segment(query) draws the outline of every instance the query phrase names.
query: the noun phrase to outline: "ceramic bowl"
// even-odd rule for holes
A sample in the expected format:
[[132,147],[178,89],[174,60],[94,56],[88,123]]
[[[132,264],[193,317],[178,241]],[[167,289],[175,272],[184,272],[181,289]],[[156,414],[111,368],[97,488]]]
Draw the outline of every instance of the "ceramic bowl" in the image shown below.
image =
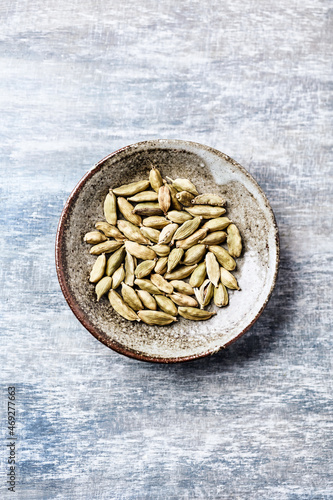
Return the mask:
[[[269,299],[276,281],[279,257],[278,231],[274,215],[263,191],[247,171],[228,156],[212,148],[193,142],[178,140],[152,140],[127,146],[111,154],[96,164],[81,180],[73,190],[63,210],[58,227],[56,242],[56,266],[61,289],[72,311],[89,332],[108,347],[122,354],[141,360],[168,363],[192,360],[214,353],[237,339],[251,327],[261,314]],[[239,228],[243,241],[243,251],[234,273],[240,286],[240,291],[229,291],[229,306],[221,308],[213,307],[218,313],[209,320],[196,322],[179,317],[179,321],[167,326],[150,326],[140,322],[129,322],[118,315],[111,307],[106,296],[96,303],[94,287],[89,281],[90,270],[96,258],[89,253],[89,246],[82,241],[85,233],[94,229],[95,222],[103,219],[103,202],[109,188],[147,178],[152,164],[157,165],[163,176],[188,178],[196,185],[199,193],[210,192],[219,194],[227,200],[227,215]]]

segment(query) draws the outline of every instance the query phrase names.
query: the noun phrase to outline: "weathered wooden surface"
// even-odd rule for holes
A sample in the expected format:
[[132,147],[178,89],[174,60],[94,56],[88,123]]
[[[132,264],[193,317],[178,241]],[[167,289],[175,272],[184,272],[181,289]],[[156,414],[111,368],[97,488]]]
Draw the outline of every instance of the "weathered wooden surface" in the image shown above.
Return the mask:
[[[332,96],[331,92],[332,12],[329,2],[315,0],[270,2],[210,1],[72,2],[43,0],[1,3],[0,109],[1,159],[1,330],[2,438],[6,437],[6,408],[7,386],[16,384],[18,417],[16,495],[6,491],[7,451],[3,444],[1,498],[40,499],[244,499],[333,499],[332,458]],[[249,170],[266,192],[277,217],[281,240],[281,263],[278,285],[269,305],[256,325],[237,343],[210,358],[177,366],[152,365],[125,358],[97,342],[76,320],[64,300],[57,281],[54,264],[54,238],[63,203],[78,180],[98,159],[127,144],[156,137],[188,139],[212,146],[231,156]]]

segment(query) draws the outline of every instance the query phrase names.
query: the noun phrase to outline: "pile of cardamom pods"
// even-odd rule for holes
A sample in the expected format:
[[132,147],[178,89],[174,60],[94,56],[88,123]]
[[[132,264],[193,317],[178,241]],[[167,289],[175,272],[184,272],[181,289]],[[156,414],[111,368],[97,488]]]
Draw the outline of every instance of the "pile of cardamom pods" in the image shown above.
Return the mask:
[[[119,315],[130,321],[142,321],[150,325],[166,325],[176,321],[178,315],[190,320],[207,320],[217,312],[204,309],[213,301],[217,307],[227,306],[229,300],[227,288],[239,290],[237,280],[231,272],[236,268],[236,259],[242,252],[241,236],[235,224],[226,217],[225,200],[215,194],[199,194],[193,183],[186,179],[163,179],[159,170],[153,166],[148,180],[138,181],[109,190],[104,202],[105,221],[96,222],[94,231],[89,232],[83,237],[86,243],[91,244],[90,253],[98,256],[90,273],[90,282],[94,284],[98,302],[107,293],[111,305]],[[226,241],[229,250],[220,245]]]

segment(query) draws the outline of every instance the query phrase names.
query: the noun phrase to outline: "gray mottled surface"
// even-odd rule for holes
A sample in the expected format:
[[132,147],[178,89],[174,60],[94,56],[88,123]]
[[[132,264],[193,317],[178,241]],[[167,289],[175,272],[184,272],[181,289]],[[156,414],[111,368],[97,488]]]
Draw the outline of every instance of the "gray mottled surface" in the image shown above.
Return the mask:
[[[6,492],[7,450],[4,443],[1,455],[1,497],[25,499],[273,499],[333,499],[332,452],[332,3],[318,0],[269,2],[207,1],[76,2],[23,0],[1,3],[0,63],[1,239],[1,436],[5,438],[7,385],[17,385],[17,493]],[[87,170],[102,157],[127,144],[161,137],[193,140],[219,149],[246,167],[264,189],[276,214],[281,236],[281,264],[278,285],[268,307],[255,326],[235,344],[212,357],[182,365],[164,366],[147,364],[118,355],[94,339],[73,316],[60,291],[54,267],[54,239],[60,212],[71,190]]]

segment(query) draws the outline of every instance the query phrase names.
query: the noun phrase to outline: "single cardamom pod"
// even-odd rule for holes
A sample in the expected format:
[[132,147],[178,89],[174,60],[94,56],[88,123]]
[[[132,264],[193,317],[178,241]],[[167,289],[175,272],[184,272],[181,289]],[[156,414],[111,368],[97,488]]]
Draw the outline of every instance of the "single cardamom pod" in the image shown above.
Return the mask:
[[199,216],[205,219],[217,218],[219,217],[226,212],[225,208],[206,205],[194,205],[191,207],[185,207],[185,210],[193,216],[195,217],[199,217]]
[[152,310],[156,310],[157,308],[157,304],[154,298],[150,293],[145,290],[137,290],[136,292],[145,308]]
[[173,210],[180,211],[182,210],[182,207],[178,200],[176,196],[177,194],[177,190],[170,184],[166,184],[170,192],[171,200],[171,206]]
[[175,293],[167,296],[173,301],[173,302],[179,306],[190,307],[196,307],[198,306],[198,302],[192,297],[188,295],[180,293]]
[[163,213],[160,207],[159,203],[153,202],[146,202],[144,203],[140,203],[135,206],[133,210],[133,214],[137,214],[141,216],[161,216]]
[[177,248],[181,248],[185,250],[190,248],[198,243],[201,239],[205,237],[207,233],[207,229],[205,229],[201,228],[194,232],[193,234],[186,238],[182,240],[180,240],[176,242],[176,246]]
[[124,283],[128,285],[133,287],[134,283],[134,271],[137,266],[136,259],[136,258],[126,251],[125,262],[125,276]]
[[110,290],[108,295],[109,301],[111,305],[117,313],[126,319],[130,321],[139,321],[139,319],[136,313],[126,304],[118,293],[114,290]]
[[124,266],[122,263],[121,266],[113,273],[112,280],[112,289],[117,289],[125,278],[125,273]]
[[151,227],[155,229],[162,229],[168,225],[172,223],[164,217],[162,216],[152,216],[145,218],[142,222],[143,226],[147,227]]
[[159,189],[158,194],[158,202],[161,209],[164,214],[166,214],[170,207],[171,203],[171,197],[170,192],[167,186],[166,185],[162,185]]
[[186,319],[198,321],[203,320],[207,320],[211,318],[212,316],[216,314],[216,311],[212,311],[212,312],[192,307],[179,307],[178,309],[178,313],[183,317]]
[[177,316],[178,312],[177,308],[170,298],[168,298],[163,295],[155,295],[155,299],[157,304],[162,311],[173,316]]
[[95,290],[97,297],[97,301],[99,301],[102,296],[110,290],[112,282],[112,278],[110,277],[104,276],[101,280],[100,279],[96,285]]
[[159,244],[151,246],[153,247],[150,248],[157,253],[156,254],[160,257],[164,257],[168,255],[169,255],[171,249],[170,248],[168,245],[162,245]]
[[124,246],[122,246],[122,247],[115,251],[109,258],[106,265],[106,269],[105,272],[107,276],[112,276],[122,263],[125,257],[126,252]]
[[171,211],[169,211],[166,216],[170,221],[179,224],[183,224],[183,223],[192,219],[194,218],[188,213],[183,211],[173,210]]
[[172,223],[164,227],[160,233],[158,243],[161,244],[166,244],[170,243],[174,234],[178,228],[178,224]]
[[176,197],[181,204],[186,207],[188,207],[192,206],[191,201],[193,200],[194,196],[193,194],[188,192],[189,191],[181,191],[176,194]]
[[[207,246],[198,244],[193,246],[185,252],[184,258],[182,263],[185,265],[191,265],[199,263],[202,259],[206,252],[206,247]],[[219,265],[218,268],[219,270]]]
[[150,278],[152,283],[160,290],[168,294],[172,294],[173,292],[173,286],[165,279],[159,274],[152,274]]
[[216,245],[212,245],[208,247],[208,250],[213,253],[216,257],[220,265],[222,266],[229,271],[230,271],[234,270],[236,266],[236,262],[235,261],[230,255],[227,250],[226,250],[221,246]]
[[232,222],[226,217],[221,217],[214,219],[210,220],[203,224],[202,228],[206,228],[208,232],[220,231],[225,229]]
[[189,283],[192,287],[192,288],[196,288],[201,286],[205,279],[206,275],[206,263],[202,262],[195,268],[190,278]]
[[90,252],[93,255],[99,255],[103,253],[112,253],[123,245],[123,241],[110,240],[106,241],[98,244],[91,247]]
[[228,293],[226,288],[224,284],[220,282],[217,288],[214,289],[214,302],[217,307],[221,307],[229,305],[228,304]]
[[197,266],[197,264],[190,266],[182,266],[172,272],[164,274],[164,278],[168,280],[180,280],[185,278],[189,276]]
[[178,265],[182,258],[184,254],[184,250],[180,248],[173,248],[170,253],[168,258],[168,262],[167,271],[169,273]]
[[187,191],[191,193],[196,196],[198,195],[198,192],[196,188],[192,182],[187,179],[183,178],[178,178],[173,181],[171,178],[167,177],[165,178],[170,182],[172,182],[173,187],[179,192],[183,191]]
[[149,239],[142,234],[139,227],[126,220],[118,220],[117,225],[119,229],[126,237],[128,239],[135,242],[146,245],[150,243]]
[[143,278],[151,273],[155,266],[156,262],[155,260],[145,260],[140,263],[136,268],[134,273],[136,277],[140,279]]
[[128,221],[137,226],[141,224],[142,220],[140,216],[136,214],[132,213],[134,208],[125,198],[121,197],[120,196],[117,200],[119,209],[122,214]]
[[90,276],[90,282],[92,283],[96,283],[101,280],[104,274],[106,262],[106,258],[105,254],[101,254],[96,260],[91,271]]
[[133,196],[128,198],[128,201],[137,203],[144,202],[154,202],[158,200],[158,194],[154,191],[142,191]]
[[160,235],[160,231],[156,230],[158,229],[151,228],[149,227],[141,226],[140,230],[144,237],[154,243],[158,243]]
[[199,241],[199,243],[207,245],[218,245],[222,243],[226,240],[227,236],[227,234],[223,231],[214,231],[216,232],[209,233],[206,237]]
[[194,291],[193,287],[188,283],[184,281],[180,280],[171,280],[170,282],[173,286],[175,291],[188,295],[194,295],[195,292]]
[[153,167],[150,171],[149,177],[149,181],[152,188],[153,189],[158,193],[159,189],[163,184],[163,180],[161,175],[159,171],[156,167]]
[[235,277],[229,271],[222,267],[220,268],[221,280],[221,281],[227,288],[232,289],[240,290],[239,286]]
[[205,257],[207,274],[209,279],[213,284],[217,288],[218,284],[220,277],[220,267],[218,262],[215,256],[212,252],[208,251]]
[[136,292],[133,288],[129,286],[124,283],[122,283],[122,287],[121,294],[123,298],[123,299],[134,311],[138,311],[144,309],[144,308],[141,301]]
[[144,191],[148,189],[150,184],[148,180],[140,180],[142,181],[133,182],[129,184],[123,185],[117,188],[113,189],[114,194],[118,196],[132,196],[139,192]]
[[111,189],[110,188],[109,192],[106,197],[104,203],[104,214],[106,221],[110,224],[114,226],[116,224],[117,218],[117,206],[116,197]]
[[202,219],[201,217],[197,217],[193,219],[185,222],[178,228],[173,237],[173,240],[180,240],[184,239],[188,237],[196,231],[199,226]]
[[105,234],[105,236],[113,238],[118,240],[122,240],[125,238],[123,234],[114,226],[108,223],[109,222],[100,221],[95,224],[95,228],[101,231]]
[[224,199],[217,195],[211,194],[206,194],[208,193],[199,195],[192,199],[191,203],[194,205],[202,205],[221,206],[219,207],[225,206],[226,202]]
[[227,242],[229,253],[232,257],[240,257],[242,250],[242,242],[241,238],[240,233],[237,227],[234,223],[233,223],[228,226],[227,231],[228,235],[227,238]]
[[105,235],[98,231],[93,231],[86,233],[84,237],[84,241],[89,244],[98,244],[106,241],[107,239]]
[[175,317],[160,311],[144,310],[138,312],[138,317],[145,323],[151,325],[167,325],[175,321],[177,321],[177,318]]
[[161,292],[157,286],[153,284],[150,280],[146,279],[135,279],[134,284],[138,286],[141,290],[144,290],[154,295],[159,294],[161,294]]
[[143,260],[152,260],[156,258],[156,254],[154,250],[152,250],[152,247],[150,248],[131,241],[125,241],[125,247],[128,252],[135,257],[136,257]]
[[202,284],[200,288],[200,292],[202,297],[201,309],[209,305],[213,296],[214,290],[214,286],[211,282],[210,280],[205,280],[203,284]]
[[163,275],[167,270],[168,257],[167,256],[165,257],[160,257],[157,261],[154,269],[155,273]]

